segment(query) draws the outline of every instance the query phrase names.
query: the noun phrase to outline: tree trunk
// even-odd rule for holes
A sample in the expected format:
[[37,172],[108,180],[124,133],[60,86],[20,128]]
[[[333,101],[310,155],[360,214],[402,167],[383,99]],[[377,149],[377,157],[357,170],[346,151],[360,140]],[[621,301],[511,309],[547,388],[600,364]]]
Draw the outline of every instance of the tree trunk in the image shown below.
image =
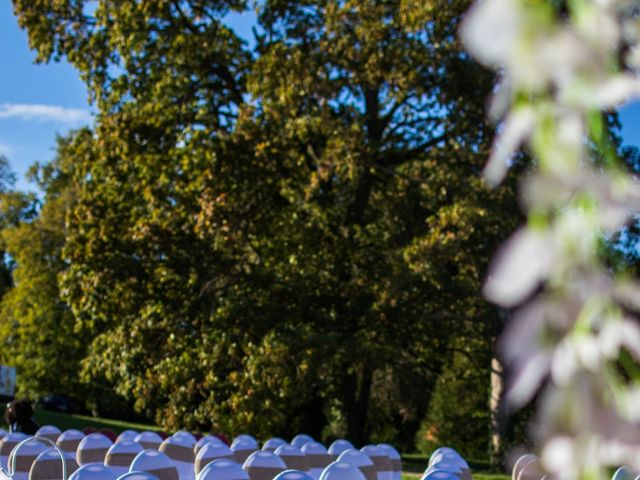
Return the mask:
[[351,375],[346,387],[352,389],[347,394],[348,401],[345,409],[345,413],[347,424],[347,439],[351,441],[356,447],[360,447],[364,445],[368,439],[367,421],[373,373],[372,369],[365,365],[359,374],[355,373]]
[[502,433],[502,422],[503,418],[502,403],[502,399],[504,387],[504,374],[502,364],[498,358],[493,357],[491,363],[491,382],[490,405],[492,434],[491,437],[491,462],[494,467],[500,465],[501,461]]

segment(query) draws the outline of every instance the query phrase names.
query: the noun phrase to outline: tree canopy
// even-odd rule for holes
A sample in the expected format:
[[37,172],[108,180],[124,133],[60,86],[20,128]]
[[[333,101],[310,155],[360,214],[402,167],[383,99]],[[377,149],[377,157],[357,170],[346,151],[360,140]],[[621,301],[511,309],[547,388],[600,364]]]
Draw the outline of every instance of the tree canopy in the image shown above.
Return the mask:
[[[47,349],[20,364],[30,376],[29,393],[59,388],[83,392],[97,410],[109,409],[116,399],[170,428],[222,429],[232,433],[248,430],[262,436],[306,431],[317,436],[347,435],[358,443],[377,438],[412,445],[444,366],[460,355],[473,359],[473,383],[489,373],[492,341],[500,328],[499,315],[478,294],[490,255],[519,219],[513,184],[490,192],[478,177],[487,157],[492,133],[482,110],[494,80],[463,53],[456,33],[466,0],[304,1],[270,0],[258,3],[254,45],[250,45],[225,24],[225,14],[250,8],[243,1],[138,0],[14,0],[16,14],[41,62],[66,57],[80,72],[98,109],[94,127],[61,140],[56,160],[42,171],[45,199],[37,219],[8,230],[5,237],[16,263],[16,287],[3,298],[3,339],[18,331],[23,340],[5,355],[20,355],[45,344],[54,351],[74,352],[68,363],[82,373],[58,378],[59,386],[48,383]],[[28,237],[43,239],[27,245]]]

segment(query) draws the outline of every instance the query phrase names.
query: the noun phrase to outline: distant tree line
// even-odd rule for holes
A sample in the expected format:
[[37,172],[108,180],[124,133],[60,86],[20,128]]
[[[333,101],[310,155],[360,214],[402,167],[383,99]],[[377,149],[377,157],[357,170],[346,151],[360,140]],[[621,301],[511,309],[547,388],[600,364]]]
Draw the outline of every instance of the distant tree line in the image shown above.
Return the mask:
[[267,0],[259,3],[254,45],[249,45],[224,24],[226,13],[251,8],[242,1],[171,0],[14,0],[14,9],[40,61],[68,58],[86,82],[97,112],[95,124],[59,139],[56,158],[31,170],[43,194],[39,198],[14,191],[8,171],[0,200],[4,264],[0,310],[0,362],[17,366],[20,394],[35,396],[54,391],[83,399],[97,414],[141,414],[167,427],[288,436],[303,431],[322,439],[345,434],[355,442],[391,441],[408,450],[418,444],[457,442],[466,455],[485,456],[489,443],[489,378],[494,339],[502,327],[499,313],[478,295],[490,256],[521,219],[514,187],[517,173],[500,189],[488,190],[480,178],[493,135],[484,110],[494,79],[461,50],[456,31],[468,1]]

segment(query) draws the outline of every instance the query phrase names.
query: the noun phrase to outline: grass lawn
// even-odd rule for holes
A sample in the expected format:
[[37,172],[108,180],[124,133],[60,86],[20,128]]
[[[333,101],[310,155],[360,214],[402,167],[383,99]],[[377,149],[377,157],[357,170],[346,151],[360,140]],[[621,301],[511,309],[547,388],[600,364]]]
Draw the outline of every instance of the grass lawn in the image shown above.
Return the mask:
[[[137,423],[72,414],[66,414],[39,409],[35,415],[35,421],[40,425],[54,425],[63,430],[74,428],[80,430],[86,427],[91,427],[97,429],[109,429],[117,433],[129,429],[140,431],[145,430],[161,430],[155,425]],[[428,457],[418,454],[408,454],[402,456],[403,464],[403,480],[419,480],[428,464]],[[510,480],[510,475],[490,473],[490,465],[486,462],[479,462],[469,461],[474,480]]]
[[117,420],[107,419],[81,415],[71,414],[66,414],[39,409],[34,416],[36,422],[40,425],[54,425],[62,430],[71,429],[76,429],[81,430],[86,427],[91,427],[97,429],[109,429],[117,433],[130,429],[141,431],[142,430],[161,430],[160,427]]

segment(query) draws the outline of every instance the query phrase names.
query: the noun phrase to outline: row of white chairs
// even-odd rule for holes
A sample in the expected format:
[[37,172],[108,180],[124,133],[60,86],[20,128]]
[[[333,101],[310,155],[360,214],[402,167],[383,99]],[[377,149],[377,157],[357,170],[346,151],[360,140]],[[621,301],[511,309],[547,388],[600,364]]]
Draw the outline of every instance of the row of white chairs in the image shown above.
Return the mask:
[[[161,480],[168,477],[165,472],[165,477],[146,471],[134,471],[118,477],[114,475],[109,467],[99,464],[90,464],[79,468],[68,480]],[[251,475],[248,471],[232,460],[224,459],[217,459],[210,463],[197,475],[196,480],[252,480],[257,477]],[[320,480],[366,480],[367,478],[357,466],[341,461],[334,461],[323,470]],[[281,472],[272,477],[262,477],[271,480],[314,480],[307,472],[290,469]],[[161,469],[155,469],[156,473]]]
[[[245,470],[251,480],[271,480],[278,474],[287,470],[303,472],[313,480],[319,480],[326,468],[334,461],[355,465],[364,476],[364,480],[401,480],[401,462],[399,453],[389,445],[369,445],[358,451],[348,440],[336,440],[327,449],[308,435],[298,435],[289,443],[279,438],[273,438],[266,441],[260,450],[257,440],[249,435],[239,435],[229,447],[217,437],[208,435],[197,440],[190,432],[180,431],[163,440],[156,432],[123,431],[114,442],[100,433],[84,434],[76,429],[62,432],[51,425],[38,430],[37,436],[48,438],[65,454],[68,472],[84,472],[84,467],[93,472],[101,465],[109,469],[116,477],[137,470],[150,471],[139,468],[140,464],[162,464],[161,472],[149,472],[166,480],[194,480],[213,461],[221,459],[232,462]],[[10,433],[0,439],[0,465],[5,471],[15,455],[18,467],[13,478],[17,480],[47,480],[55,462],[61,470],[61,461],[55,450],[49,449],[44,443],[33,441],[23,445],[19,452],[13,452],[17,445],[28,437],[20,433]]]
[[431,454],[427,468],[422,476],[421,480],[471,480],[471,471],[468,464],[460,454],[454,449],[450,447],[440,447]]

